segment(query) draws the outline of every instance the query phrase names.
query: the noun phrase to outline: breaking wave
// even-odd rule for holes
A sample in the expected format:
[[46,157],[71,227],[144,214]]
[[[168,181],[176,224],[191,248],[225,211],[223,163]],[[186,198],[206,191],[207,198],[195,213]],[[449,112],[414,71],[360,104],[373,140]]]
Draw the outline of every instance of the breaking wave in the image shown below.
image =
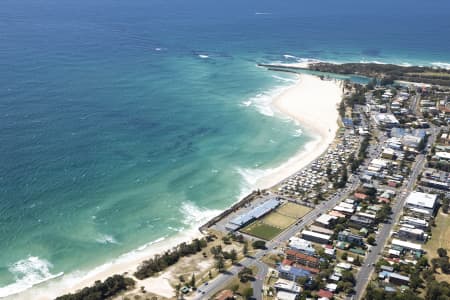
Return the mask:
[[98,238],[96,240],[97,242],[103,244],[118,244],[117,240],[111,235],[103,234]]
[[[254,107],[257,111],[263,115],[271,117],[275,115],[276,111],[273,105],[273,100],[287,89],[291,87],[291,85],[286,86],[279,86],[267,91],[262,92],[249,99],[245,101],[241,102],[241,105],[247,107]],[[294,80],[290,82],[296,82]]]
[[201,225],[222,212],[220,210],[201,208],[194,203],[190,201],[185,201],[187,202],[183,202],[180,208],[180,212],[184,215],[183,222],[184,224],[190,227],[197,227]]
[[430,64],[432,65],[432,66],[445,69],[450,70],[450,63],[442,62],[434,62]]
[[48,261],[40,258],[36,256],[29,256],[28,258],[18,261],[9,267],[8,269],[14,276],[16,281],[9,285],[0,288],[0,297],[4,297],[16,294],[24,291],[30,288],[35,285],[40,284],[49,280],[62,276],[63,272],[52,274],[49,270],[54,266]]

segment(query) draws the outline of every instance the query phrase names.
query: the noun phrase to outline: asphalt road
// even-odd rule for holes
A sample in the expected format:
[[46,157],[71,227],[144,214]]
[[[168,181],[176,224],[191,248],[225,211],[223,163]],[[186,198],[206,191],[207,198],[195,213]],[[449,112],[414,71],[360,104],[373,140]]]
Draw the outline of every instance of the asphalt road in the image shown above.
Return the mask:
[[258,268],[258,272],[255,277],[255,280],[252,284],[254,291],[254,299],[262,299],[262,289],[268,269],[267,265],[259,260],[271,251],[283,244],[293,236],[303,229],[307,225],[311,223],[324,212],[332,209],[339,202],[347,197],[349,193],[358,187],[359,181],[354,175],[350,177],[351,182],[343,189],[332,197],[329,200],[318,205],[297,223],[287,229],[270,242],[266,243],[266,249],[257,251],[253,257],[247,257],[240,261],[240,266],[233,266],[225,272],[219,275],[208,283],[208,285],[203,285],[199,287],[195,295],[192,299],[198,300],[203,299],[209,299],[215,294],[225,287],[239,271],[244,267],[256,266]]
[[[383,250],[394,225],[398,220],[403,208],[406,198],[411,192],[414,189],[415,183],[425,164],[426,160],[426,156],[423,154],[419,154],[416,158],[411,171],[410,177],[402,187],[401,192],[392,208],[392,216],[388,223],[383,225],[381,229],[379,229],[379,233],[376,238],[376,245],[371,248],[371,252],[368,253],[364,262],[356,278],[357,282],[355,288],[355,299],[361,299],[374,270],[374,265],[377,260],[379,255]],[[436,130],[432,127],[432,133],[427,144],[431,145],[434,143],[436,136]]]

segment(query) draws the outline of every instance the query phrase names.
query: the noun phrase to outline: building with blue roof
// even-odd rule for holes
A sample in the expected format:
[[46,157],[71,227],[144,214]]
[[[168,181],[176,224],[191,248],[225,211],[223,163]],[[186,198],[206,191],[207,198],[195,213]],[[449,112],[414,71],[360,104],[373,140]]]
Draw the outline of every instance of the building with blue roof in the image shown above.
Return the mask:
[[353,120],[350,118],[343,118],[342,121],[345,127],[350,128],[352,128],[354,124],[353,125]]
[[288,265],[279,265],[278,267],[279,277],[284,279],[296,281],[296,278],[303,277],[310,277],[312,273],[308,271],[303,269]]
[[229,230],[234,231],[239,229],[248,224],[252,221],[260,218],[276,208],[280,205],[280,201],[276,197],[266,201],[265,202],[242,214],[241,214],[229,221],[225,227]]

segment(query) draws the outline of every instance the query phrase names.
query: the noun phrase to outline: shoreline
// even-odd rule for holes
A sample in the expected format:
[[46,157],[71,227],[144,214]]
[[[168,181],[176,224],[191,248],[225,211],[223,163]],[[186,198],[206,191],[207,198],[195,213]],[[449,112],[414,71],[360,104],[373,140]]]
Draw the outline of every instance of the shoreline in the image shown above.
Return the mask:
[[[255,185],[254,189],[267,189],[272,188],[277,185],[282,181],[291,176],[306,166],[323,153],[334,140],[338,129],[338,110],[337,106],[341,101],[343,93],[342,92],[341,81],[337,80],[320,79],[319,77],[313,75],[299,74],[299,79],[294,85],[284,91],[274,99],[272,103],[273,107],[282,114],[291,118],[295,121],[302,125],[302,127],[309,135],[316,136],[313,140],[307,143],[293,156],[280,166],[273,169],[271,173],[258,180]],[[316,101],[313,103],[308,101]]]
[[[323,80],[316,76],[300,74],[298,81],[273,99],[271,104],[277,112],[291,118],[300,124],[309,135],[316,136],[313,140],[305,144],[295,155],[279,166],[272,169],[254,184],[253,189],[266,189],[274,187],[306,166],[323,153],[334,140],[338,127],[338,115],[337,104],[342,100],[342,89],[337,80]],[[15,299],[28,299],[32,298],[37,300],[53,298],[65,294],[70,293],[91,285],[97,280],[103,280],[115,274],[133,273],[143,260],[172,248],[180,243],[189,241],[203,235],[197,228],[229,208],[219,211],[211,210],[211,215],[205,220],[199,220],[200,224],[167,238],[163,238],[149,243],[123,255],[112,261],[94,268],[84,274],[76,271],[63,276],[59,279],[38,285],[20,293],[9,296]],[[237,203],[243,199],[238,199]]]

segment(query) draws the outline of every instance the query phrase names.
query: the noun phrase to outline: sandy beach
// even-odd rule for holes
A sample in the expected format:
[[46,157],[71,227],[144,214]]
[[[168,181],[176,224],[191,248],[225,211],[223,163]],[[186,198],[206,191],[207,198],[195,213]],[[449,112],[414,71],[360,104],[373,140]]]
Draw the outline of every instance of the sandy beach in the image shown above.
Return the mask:
[[[304,146],[296,155],[280,166],[271,170],[262,178],[256,182],[255,188],[269,188],[295,173],[300,169],[308,164],[326,150],[329,145],[333,140],[338,127],[337,121],[338,117],[337,105],[340,101],[342,96],[342,88],[339,81],[329,80],[323,80],[318,77],[309,75],[300,75],[297,83],[286,90],[274,99],[272,104],[279,113],[286,115],[299,122],[303,129],[316,138]],[[141,262],[147,258],[171,248],[184,241],[189,241],[201,235],[197,228],[192,228],[172,237],[148,245],[121,257],[112,262],[98,267],[86,274],[69,274],[51,282],[33,288],[13,297],[17,299],[34,299],[39,300],[50,299],[63,294],[69,293],[93,284],[97,280],[103,280],[114,274],[133,273]],[[159,278],[160,282],[155,282],[156,278],[151,280],[152,292],[165,296],[169,294],[167,280]],[[211,211],[210,219],[219,212]],[[144,282],[138,282],[137,286],[148,285]],[[198,221],[204,223],[207,219]]]
[[[197,228],[192,228],[175,236],[143,246],[139,249],[124,255],[109,263],[100,266],[86,273],[74,273],[65,275],[60,278],[27,290],[19,294],[13,295],[9,298],[14,299],[27,300],[31,299],[38,300],[48,300],[68,293],[72,293],[83,288],[94,284],[95,281],[104,279],[115,274],[122,274],[124,273],[133,274],[142,261],[170,249],[183,242],[188,242],[195,238],[202,236]],[[148,286],[147,281],[152,284],[152,292],[168,296],[172,293],[168,289],[168,282],[162,278],[157,284],[153,280],[143,280],[146,282],[138,282],[136,286]],[[216,211],[210,218],[217,214]]]
[[308,164],[323,153],[332,142],[338,128],[338,113],[337,106],[340,102],[342,98],[342,90],[341,81],[333,80],[321,79],[317,76],[302,74],[296,84],[282,93],[274,99],[273,106],[281,113],[289,116],[301,124],[302,128],[307,131],[311,135],[316,137],[314,140],[306,144],[295,156],[291,158],[285,163],[271,171],[268,175],[262,178],[256,183],[256,187],[261,189],[271,187],[277,184],[284,179],[290,176]]

